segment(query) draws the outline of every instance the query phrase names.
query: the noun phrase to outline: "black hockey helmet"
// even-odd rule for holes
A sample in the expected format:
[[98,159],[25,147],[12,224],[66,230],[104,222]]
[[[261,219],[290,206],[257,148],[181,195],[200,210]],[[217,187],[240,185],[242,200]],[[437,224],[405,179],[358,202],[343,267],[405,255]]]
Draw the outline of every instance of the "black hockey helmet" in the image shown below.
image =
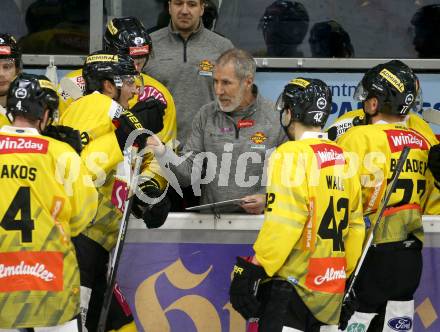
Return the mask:
[[15,65],[17,68],[21,68],[21,51],[15,39],[12,35],[3,33],[0,33],[0,59],[12,59],[15,61]]
[[102,91],[102,83],[104,80],[108,80],[114,83],[118,89],[121,89],[124,79],[134,79],[138,74],[135,67],[133,59],[129,55],[123,54],[117,54],[109,52],[98,51],[91,54],[87,57],[83,66],[83,75],[85,82],[85,94],[89,94],[95,91]]
[[[307,126],[319,127],[323,128],[331,111],[332,101],[332,96],[329,87],[322,81],[318,79],[314,79],[298,77],[292,80],[285,86],[284,90],[278,98],[276,105],[276,110],[280,112],[281,125],[286,129],[292,121],[300,122]],[[292,117],[289,122],[286,119],[286,109],[291,110]]]
[[[309,16],[307,11],[303,4],[299,2],[294,2],[287,0],[277,0],[270,4],[266,9],[260,21],[259,26],[263,31],[265,39],[270,38],[270,41],[275,42],[294,44],[298,44],[302,43],[307,31],[309,23]],[[270,36],[266,36],[267,32]]]
[[415,104],[421,92],[418,85],[418,81],[416,76],[413,72],[411,68],[399,60],[393,60],[386,63],[378,65],[367,71],[358,86],[354,94],[354,99],[364,102],[366,100],[375,97],[378,99],[379,105],[378,112],[397,115],[406,115]]
[[439,39],[440,27],[439,23],[440,19],[440,3],[422,6],[414,15],[411,20],[411,23],[414,27],[414,34],[413,43],[415,48],[418,53],[419,58],[440,58],[440,43]]
[[354,56],[354,50],[350,38],[348,34],[339,23],[333,20],[319,22],[314,24],[310,31],[309,43],[313,57],[329,57],[346,58]]
[[11,84],[8,92],[7,101],[7,113],[12,115],[14,117],[20,115],[33,120],[41,120],[46,109],[49,108],[49,116],[51,120],[58,107],[59,99],[56,89],[52,82],[45,75],[39,75],[20,73]]
[[152,50],[152,41],[146,29],[138,19],[134,17],[123,17],[121,18],[114,18],[108,22],[103,38],[104,50],[121,54],[131,55],[133,58],[142,57],[148,57]]

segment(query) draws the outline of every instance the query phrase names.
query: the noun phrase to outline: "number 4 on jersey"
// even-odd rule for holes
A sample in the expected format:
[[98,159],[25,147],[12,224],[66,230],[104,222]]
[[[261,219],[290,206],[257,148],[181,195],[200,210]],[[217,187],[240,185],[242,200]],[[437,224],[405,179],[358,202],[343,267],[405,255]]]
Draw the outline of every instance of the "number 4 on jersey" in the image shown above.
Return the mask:
[[[30,194],[30,187],[20,187],[7,210],[0,223],[0,226],[6,230],[11,231],[21,231],[21,236],[22,242],[32,242],[32,230],[34,230],[34,220],[31,219]],[[19,213],[20,211],[20,219],[16,219]]]
[[333,242],[333,251],[344,251],[344,244],[343,240],[342,235],[343,230],[348,226],[348,210],[349,200],[346,198],[341,198],[337,201],[336,206],[336,210],[340,212],[344,210],[343,218],[337,223],[335,214],[334,203],[333,204],[334,199],[333,196],[330,196],[330,201],[328,206],[324,214],[319,227],[318,234],[322,239],[331,239]]

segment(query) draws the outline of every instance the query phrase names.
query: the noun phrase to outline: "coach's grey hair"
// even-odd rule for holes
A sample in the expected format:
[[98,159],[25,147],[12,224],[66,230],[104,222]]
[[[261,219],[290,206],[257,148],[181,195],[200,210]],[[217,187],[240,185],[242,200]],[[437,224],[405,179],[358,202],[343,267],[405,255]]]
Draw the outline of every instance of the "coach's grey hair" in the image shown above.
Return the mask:
[[248,77],[254,78],[256,71],[256,63],[253,57],[247,52],[243,50],[235,48],[226,51],[220,55],[216,61],[216,65],[223,66],[231,62],[234,66],[237,77],[242,80]]

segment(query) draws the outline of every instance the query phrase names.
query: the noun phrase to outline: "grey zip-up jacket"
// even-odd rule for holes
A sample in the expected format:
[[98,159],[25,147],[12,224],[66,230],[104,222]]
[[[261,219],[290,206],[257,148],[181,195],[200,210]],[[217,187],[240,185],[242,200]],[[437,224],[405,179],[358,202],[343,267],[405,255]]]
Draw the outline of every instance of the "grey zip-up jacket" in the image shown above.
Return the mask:
[[233,48],[232,43],[227,39],[203,27],[202,23],[198,30],[189,36],[187,40],[183,39],[178,32],[173,32],[171,24],[167,27],[151,33],[153,44],[153,55],[145,68],[145,72],[157,79],[169,89],[175,101],[177,120],[177,137],[181,144],[185,143],[191,132],[191,123],[198,110],[204,105],[214,100],[212,76],[215,60],[226,50]]
[[[274,109],[274,103],[264,99],[256,90],[256,99],[247,109],[226,113],[220,110],[216,102],[212,102],[202,107],[196,115],[192,124],[192,133],[179,158],[168,148],[163,156],[158,158],[160,164],[167,164],[176,177],[181,187],[192,186],[195,196],[201,196],[200,203],[204,204],[243,197],[249,195],[265,193],[266,174],[269,157],[274,148],[287,140],[279,121],[279,115]],[[220,212],[244,212],[239,206],[224,208]]]

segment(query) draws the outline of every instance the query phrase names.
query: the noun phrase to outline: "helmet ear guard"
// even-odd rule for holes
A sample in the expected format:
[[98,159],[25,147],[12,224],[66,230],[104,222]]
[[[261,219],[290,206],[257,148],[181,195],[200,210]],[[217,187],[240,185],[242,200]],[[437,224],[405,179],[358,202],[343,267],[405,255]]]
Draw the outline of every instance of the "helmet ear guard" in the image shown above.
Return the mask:
[[[331,92],[327,85],[322,81],[318,79],[303,78],[299,77],[298,78],[291,80],[285,87],[283,92],[278,99],[276,109],[281,112],[280,116],[282,126],[287,128],[292,121],[300,122],[307,126],[319,127],[323,128],[331,111],[332,99]],[[291,111],[291,118],[288,124],[285,118],[287,109]]]
[[49,116],[52,121],[54,114],[57,110],[59,102],[59,98],[55,87],[46,76],[21,73],[17,76],[9,88],[7,100],[7,114],[13,117],[19,115],[32,120],[42,120],[45,110],[49,109]]

